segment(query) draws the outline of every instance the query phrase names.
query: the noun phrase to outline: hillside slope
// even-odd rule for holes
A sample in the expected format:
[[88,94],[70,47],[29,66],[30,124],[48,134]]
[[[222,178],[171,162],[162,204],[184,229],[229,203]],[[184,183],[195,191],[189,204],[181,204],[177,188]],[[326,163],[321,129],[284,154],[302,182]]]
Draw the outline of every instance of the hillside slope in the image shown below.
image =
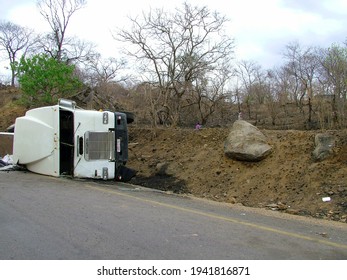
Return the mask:
[[26,109],[24,106],[16,105],[15,105],[13,101],[18,99],[20,96],[20,91],[16,88],[8,86],[5,86],[0,84],[0,131],[5,131],[7,127],[8,127],[14,123],[16,118],[17,117],[22,115],[25,114]]
[[[288,213],[335,220],[343,222],[347,222],[347,131],[329,131],[338,139],[335,151],[336,156],[326,161],[315,163],[311,157],[311,153],[314,149],[314,137],[316,132],[310,131],[275,131],[263,130],[273,148],[273,154],[259,163],[246,163],[228,159],[223,153],[223,144],[229,132],[229,128],[208,128],[197,131],[193,129],[142,129],[134,127],[130,129],[130,155],[128,166],[138,170],[137,177],[131,181],[135,184],[139,184],[150,187],[157,186],[164,190],[183,193],[190,193],[197,196],[219,201],[234,203],[241,203],[246,206],[259,207],[265,207],[277,211],[284,211]],[[331,197],[331,202],[323,202],[322,197]]]
[[[137,170],[137,176],[132,179],[131,183],[143,185],[177,193],[189,193],[195,196],[230,203],[241,203],[246,206],[267,208],[273,211],[284,211],[288,213],[347,222],[347,131],[328,131],[337,138],[335,156],[322,162],[314,163],[310,155],[314,148],[314,136],[319,131],[273,130],[261,130],[267,136],[269,144],[273,147],[273,153],[263,161],[256,163],[245,163],[229,159],[223,154],[223,144],[229,132],[229,128],[205,128],[201,130],[174,128],[157,129],[141,128],[139,126],[129,125],[129,155],[128,166]],[[24,115],[27,109],[12,102],[17,99],[20,94],[15,88],[0,88],[0,131],[4,131],[8,126],[14,123],[16,117]],[[331,202],[323,202],[322,197],[331,197]]]

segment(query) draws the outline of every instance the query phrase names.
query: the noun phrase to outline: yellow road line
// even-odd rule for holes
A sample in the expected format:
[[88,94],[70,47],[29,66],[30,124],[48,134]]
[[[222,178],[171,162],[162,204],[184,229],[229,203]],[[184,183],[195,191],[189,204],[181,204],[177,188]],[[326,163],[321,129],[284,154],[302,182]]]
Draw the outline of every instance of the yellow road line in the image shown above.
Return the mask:
[[138,197],[112,189],[93,186],[88,186],[88,187],[96,190],[121,196],[137,200],[143,202],[177,210],[184,212],[198,215],[237,224],[246,226],[251,227],[257,229],[275,233],[295,238],[300,239],[316,242],[326,245],[336,247],[342,249],[347,249],[347,245],[333,242],[303,235],[273,228],[271,227],[260,225],[249,222],[242,221],[237,219],[226,217],[214,214],[207,213],[197,210],[187,208],[165,203],[139,197]]

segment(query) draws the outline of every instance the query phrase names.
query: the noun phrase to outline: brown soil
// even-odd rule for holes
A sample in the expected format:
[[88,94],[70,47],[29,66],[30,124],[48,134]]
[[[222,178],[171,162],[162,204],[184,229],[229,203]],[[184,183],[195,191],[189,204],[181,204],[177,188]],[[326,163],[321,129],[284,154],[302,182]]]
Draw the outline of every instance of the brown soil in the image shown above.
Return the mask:
[[[347,131],[329,131],[337,137],[336,155],[330,159],[320,162],[312,162],[311,153],[314,149],[314,137],[317,132],[311,131],[262,131],[268,138],[269,143],[273,148],[273,153],[263,161],[255,163],[249,163],[232,160],[225,156],[223,150],[223,144],[229,132],[229,128],[207,128],[197,131],[193,129],[142,129],[131,126],[129,136],[129,157],[128,166],[138,171],[137,176],[132,179],[132,183],[178,193],[189,193],[196,196],[229,203],[240,203],[246,206],[257,207],[265,207],[274,211],[282,211],[293,214],[310,216],[346,222],[347,218]],[[322,197],[331,197],[331,202],[323,202]]]
[[[229,128],[205,128],[201,130],[174,128],[157,129],[141,128],[130,125],[129,130],[129,158],[127,166],[137,171],[137,175],[132,179],[131,183],[178,193],[188,193],[198,197],[235,204],[239,203],[246,206],[266,208],[275,211],[281,211],[298,215],[305,215],[343,222],[347,222],[347,130],[329,131],[337,140],[334,157],[321,162],[314,162],[311,157],[311,153],[314,149],[314,136],[319,131],[295,131],[261,130],[268,138],[268,142],[273,148],[273,153],[263,161],[255,163],[249,163],[232,160],[225,156],[223,150],[223,144],[229,132]],[[0,88],[0,131],[4,131],[10,125],[14,123],[16,117],[24,115],[26,108],[15,104],[13,100],[18,99],[18,91],[11,88]],[[331,197],[331,202],[323,202],[322,197]]]
[[27,109],[23,106],[17,105],[12,102],[16,100],[20,97],[20,93],[18,89],[13,87],[8,86],[4,86],[0,84],[0,131],[6,131],[4,130],[15,122],[16,117],[24,115]]

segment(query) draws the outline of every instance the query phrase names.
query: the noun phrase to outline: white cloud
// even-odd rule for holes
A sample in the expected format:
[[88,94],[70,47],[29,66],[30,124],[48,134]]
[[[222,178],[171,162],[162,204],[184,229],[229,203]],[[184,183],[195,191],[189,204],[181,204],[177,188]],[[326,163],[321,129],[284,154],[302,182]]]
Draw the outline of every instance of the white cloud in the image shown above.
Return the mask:
[[[280,62],[281,57],[281,53],[289,42],[294,41],[307,45],[321,46],[326,47],[335,42],[342,43],[347,35],[343,29],[347,24],[347,10],[345,7],[344,12],[335,7],[335,3],[340,9],[342,5],[346,6],[346,1],[334,1],[330,0],[324,4],[329,7],[329,10],[324,9],[323,6],[318,5],[319,1],[312,1],[313,6],[307,4],[308,1],[286,1],[272,0],[256,1],[247,0],[243,1],[231,1],[231,3],[242,3],[233,7],[230,13],[232,20],[232,29],[236,39],[239,58],[256,60],[266,67],[271,67]],[[287,5],[289,4],[297,3],[297,5]],[[340,17],[342,13],[346,17]]]

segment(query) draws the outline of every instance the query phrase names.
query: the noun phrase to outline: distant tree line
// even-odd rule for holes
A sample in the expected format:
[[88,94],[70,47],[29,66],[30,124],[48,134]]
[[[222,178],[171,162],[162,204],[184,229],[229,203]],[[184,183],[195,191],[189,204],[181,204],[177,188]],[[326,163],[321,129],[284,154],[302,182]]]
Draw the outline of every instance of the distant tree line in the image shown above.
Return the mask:
[[327,48],[315,46],[303,46],[298,42],[292,42],[284,47],[282,63],[272,69],[265,69],[255,61],[244,60],[240,61],[234,57],[234,39],[225,32],[228,19],[219,13],[211,11],[206,7],[192,6],[187,2],[173,11],[158,9],[151,10],[129,20],[129,27],[113,33],[114,39],[124,44],[123,58],[104,58],[96,50],[92,43],[66,36],[71,17],[87,5],[86,0],[41,0],[36,3],[39,11],[52,30],[47,34],[37,34],[32,30],[10,22],[0,21],[0,55],[8,58],[12,86],[18,81],[28,102],[34,106],[38,104],[54,102],[60,97],[72,97],[86,87],[91,88],[99,95],[112,96],[111,100],[121,105],[124,109],[134,111],[137,116],[137,123],[153,125],[180,126],[191,125],[198,122],[204,125],[226,125],[239,117],[252,121],[257,125],[265,125],[275,128],[344,128],[347,124],[347,43],[336,43]]
[[261,107],[267,108],[272,124],[275,126],[279,116],[284,114],[287,120],[296,108],[304,121],[306,128],[339,128],[346,127],[347,69],[347,49],[346,44],[340,45],[335,43],[328,48],[312,47],[303,47],[297,42],[286,45],[283,54],[283,64],[273,69],[267,70],[262,69],[256,62],[248,61],[242,61],[237,64],[235,73],[237,81],[236,86],[233,91],[234,98],[239,104],[242,103],[246,116],[250,119],[257,119],[256,115]]

